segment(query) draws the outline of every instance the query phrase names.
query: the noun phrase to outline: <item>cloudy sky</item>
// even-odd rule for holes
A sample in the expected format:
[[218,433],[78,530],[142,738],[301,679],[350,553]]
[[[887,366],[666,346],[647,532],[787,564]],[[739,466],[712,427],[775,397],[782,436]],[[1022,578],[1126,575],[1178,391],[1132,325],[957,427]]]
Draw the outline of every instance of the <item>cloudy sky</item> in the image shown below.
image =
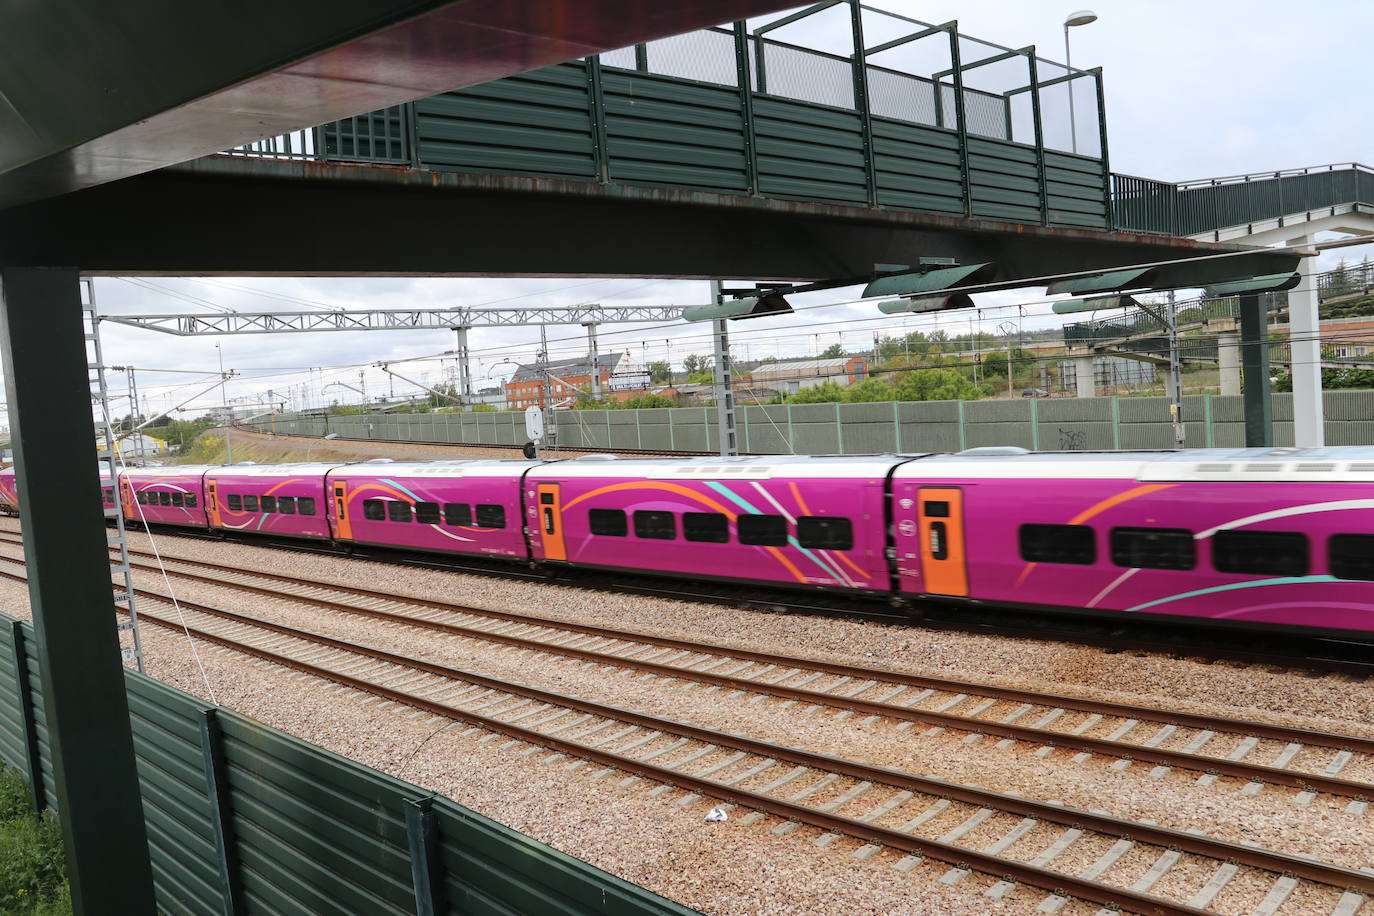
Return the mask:
[[[1098,22],[1073,30],[1073,61],[1079,68],[1104,67],[1111,169],[1163,180],[1182,180],[1346,161],[1374,161],[1374,128],[1370,127],[1365,54],[1374,26],[1374,2],[1339,0],[1307,5],[1269,0],[1094,0]],[[361,399],[346,383],[374,395],[390,392],[393,382],[368,364],[443,353],[455,343],[448,332],[380,332],[178,338],[106,324],[103,332],[107,362],[139,366],[138,383],[153,412],[172,406],[206,387],[220,361],[240,374],[226,392],[230,399],[260,397],[270,388],[296,405]],[[95,282],[102,311],[133,313],[180,311],[444,307],[457,305],[684,304],[706,301],[705,282],[637,280],[361,279],[244,279],[226,281],[161,278],[137,283],[105,277]],[[963,33],[1015,48],[1035,44],[1041,57],[1063,61],[1062,23],[1075,4],[1032,0],[871,0],[870,4],[935,24],[957,19]],[[874,321],[872,305],[815,310],[799,318],[765,320],[735,327],[737,357],[806,355],[836,342],[858,349],[870,343],[875,330],[900,334],[902,320]],[[605,326],[601,336],[601,351],[625,350],[635,358],[682,360],[686,354],[710,350],[702,328]],[[471,340],[478,387],[498,384],[518,361],[531,360],[539,339],[536,328],[473,331]],[[780,29],[776,36],[799,44],[847,50],[846,24],[832,19]],[[1021,311],[1013,306],[1040,298],[1031,291],[982,297],[972,325],[989,332]],[[585,352],[581,328],[549,328],[553,358]],[[906,327],[968,332],[969,313],[906,320]],[[396,370],[433,384],[454,366],[451,359],[409,363]],[[805,305],[853,299],[857,289],[798,298]],[[189,412],[219,403],[219,389],[191,401]],[[871,42],[890,36],[881,22],[868,26]],[[1344,253],[1356,260],[1371,251],[1363,248]],[[1042,304],[1024,310],[1031,316],[1048,311]],[[416,390],[395,380],[396,393]]]

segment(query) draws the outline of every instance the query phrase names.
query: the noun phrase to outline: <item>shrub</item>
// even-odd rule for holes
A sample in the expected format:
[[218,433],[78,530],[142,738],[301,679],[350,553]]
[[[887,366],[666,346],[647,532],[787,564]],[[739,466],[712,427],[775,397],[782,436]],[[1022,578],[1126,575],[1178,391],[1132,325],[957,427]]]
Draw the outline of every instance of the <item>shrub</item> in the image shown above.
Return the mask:
[[0,771],[0,912],[36,916],[54,916],[71,913],[71,908],[60,827],[50,811],[36,819],[29,801],[28,789],[16,770]]

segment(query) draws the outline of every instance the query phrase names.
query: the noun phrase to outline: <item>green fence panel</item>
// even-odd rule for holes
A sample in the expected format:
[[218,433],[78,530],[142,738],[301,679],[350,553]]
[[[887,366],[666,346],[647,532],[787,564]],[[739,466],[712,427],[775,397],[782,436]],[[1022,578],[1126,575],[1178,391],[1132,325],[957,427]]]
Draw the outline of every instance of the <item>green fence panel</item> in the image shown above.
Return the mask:
[[973,216],[1013,222],[1041,223],[1041,197],[1035,149],[1021,144],[978,137],[968,137],[968,164]]
[[595,870],[581,861],[543,845],[449,801],[439,798],[434,804],[441,839],[439,860],[445,877],[444,888],[448,912],[465,916],[517,916],[534,913],[564,914],[568,916],[618,916],[622,914],[661,914],[665,916],[687,916],[696,912],[618,878]]
[[753,100],[760,190],[763,195],[779,198],[828,201],[863,205],[867,203],[867,174],[864,160],[862,119],[856,112],[771,97],[759,97]]
[[739,194],[749,193],[743,111],[740,93],[735,87],[716,86],[650,74],[608,69],[604,71],[603,84],[610,179],[627,184],[644,183]]
[[26,622],[23,626],[23,649],[26,656],[30,694],[34,707],[33,711],[40,759],[40,765],[44,796],[48,805],[57,810],[57,798],[55,778],[52,766],[52,756],[46,719],[35,633],[31,625]]
[[898,446],[901,453],[954,452],[963,448],[960,433],[961,402],[947,401],[943,402],[901,402],[897,404],[897,413],[900,435]]
[[874,117],[873,122],[874,161],[879,204],[890,208],[963,215],[965,207],[957,132],[884,118]]
[[594,180],[597,174],[585,62],[575,61],[416,101],[415,114],[418,158],[423,167],[435,169]]
[[789,409],[787,405],[752,405],[738,411],[741,450],[747,453],[774,454],[794,454],[793,439],[794,435],[789,419]]
[[27,780],[32,778],[29,768],[26,731],[15,664],[15,648],[11,623],[8,618],[0,617],[0,761],[21,770]]
[[201,735],[201,723],[206,704],[148,678],[128,673],[126,679],[139,777],[158,907],[167,912],[214,915],[222,912],[221,887],[215,833]]

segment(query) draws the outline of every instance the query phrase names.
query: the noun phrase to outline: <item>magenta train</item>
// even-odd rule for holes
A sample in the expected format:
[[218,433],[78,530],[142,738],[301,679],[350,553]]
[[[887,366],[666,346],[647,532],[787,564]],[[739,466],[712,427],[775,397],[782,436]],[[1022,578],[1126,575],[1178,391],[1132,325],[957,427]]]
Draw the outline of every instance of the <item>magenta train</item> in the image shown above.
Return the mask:
[[[1345,634],[1374,632],[1374,447],[1032,454],[1015,448],[976,448],[958,454],[665,459],[477,460],[149,468],[120,472],[117,495],[106,479],[105,502],[134,521],[444,553],[812,589],[893,599],[978,603],[1033,609],[1164,615]],[[0,502],[15,506],[13,472],[0,473]]]

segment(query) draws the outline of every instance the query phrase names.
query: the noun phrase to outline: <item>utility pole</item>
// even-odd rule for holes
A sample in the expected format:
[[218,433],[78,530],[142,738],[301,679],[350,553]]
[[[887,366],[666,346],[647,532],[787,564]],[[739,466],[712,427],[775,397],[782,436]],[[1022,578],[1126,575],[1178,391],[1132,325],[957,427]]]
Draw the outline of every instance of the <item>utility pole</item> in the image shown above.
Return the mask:
[[[716,318],[713,322],[714,368],[719,442],[719,451],[722,456],[734,456],[739,454],[737,435],[732,369],[729,350],[728,319]],[[711,281],[712,302],[719,305],[723,300],[721,281]]]
[[1179,448],[1185,447],[1185,430],[1181,415],[1182,382],[1177,323],[1177,312],[1175,291],[1171,289],[1167,293],[1167,318],[1169,361],[1170,412],[1175,444]]
[[458,362],[458,374],[460,403],[465,406],[470,406],[473,397],[470,364],[470,355],[468,339],[469,326],[461,325],[454,328],[457,340]]
[[584,322],[583,326],[587,329],[588,341],[588,358],[591,375],[591,390],[593,400],[600,400],[601,396],[599,357],[597,341],[597,322]]
[[1012,350],[1012,334],[1018,329],[1010,322],[1002,322],[997,329],[998,333],[1003,334],[1006,339],[1006,352],[1008,391],[1009,396],[1014,396],[1014,368]]
[[227,383],[229,376],[225,374],[223,363],[222,350],[221,345],[217,343],[215,345],[217,352],[221,377],[221,383],[222,403],[225,413],[226,424],[225,428],[226,452],[226,464],[233,465],[232,444],[233,416],[228,404],[227,391]]

